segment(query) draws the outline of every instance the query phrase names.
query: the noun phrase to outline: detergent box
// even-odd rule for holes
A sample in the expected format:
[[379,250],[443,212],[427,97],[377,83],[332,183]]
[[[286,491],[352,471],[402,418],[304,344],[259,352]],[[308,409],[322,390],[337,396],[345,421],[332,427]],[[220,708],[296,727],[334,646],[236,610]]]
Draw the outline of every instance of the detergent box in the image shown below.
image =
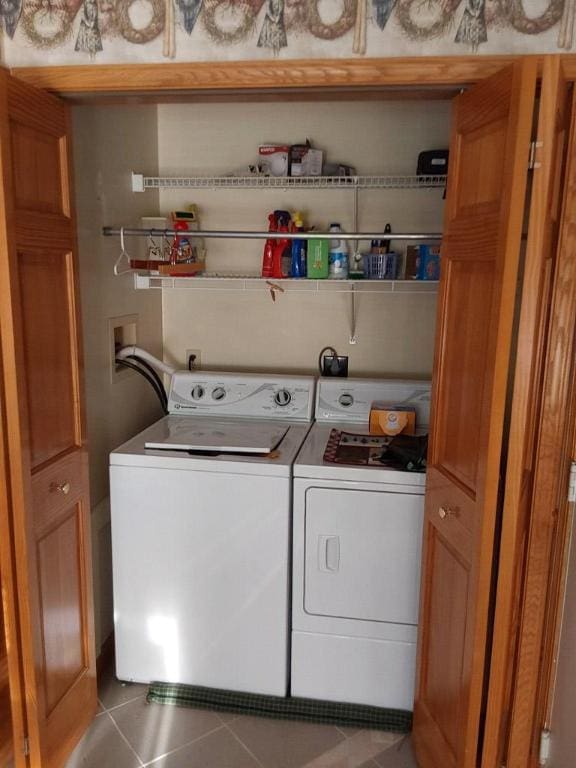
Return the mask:
[[390,404],[378,401],[372,402],[369,421],[369,430],[371,434],[382,434],[390,436],[394,436],[401,433],[409,435],[415,435],[416,412],[413,407]]

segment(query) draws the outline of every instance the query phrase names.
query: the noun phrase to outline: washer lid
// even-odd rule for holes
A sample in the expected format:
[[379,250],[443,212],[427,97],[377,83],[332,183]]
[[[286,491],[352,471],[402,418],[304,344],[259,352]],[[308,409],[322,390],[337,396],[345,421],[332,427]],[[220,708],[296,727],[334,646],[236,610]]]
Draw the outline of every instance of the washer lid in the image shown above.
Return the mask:
[[[255,420],[219,419],[184,416],[167,415],[114,450],[110,455],[110,465],[122,467],[150,467],[182,470],[290,477],[293,463],[310,427],[309,423],[298,422],[294,423],[271,420]],[[182,445],[185,441],[180,438],[184,429],[198,428],[204,430],[211,428],[220,422],[224,423],[228,435],[238,428],[263,427],[269,430],[269,435],[275,435],[281,438],[275,449],[267,453],[228,452],[219,450],[212,446],[207,450],[175,449],[167,444],[176,444],[175,434]],[[147,448],[146,444],[162,445],[162,448]],[[167,481],[172,477],[167,473]]]
[[257,455],[270,453],[278,447],[288,431],[288,426],[241,423],[234,423],[210,420],[204,423],[170,423],[167,433],[161,440],[144,442],[147,449],[194,452],[204,452],[227,453]]

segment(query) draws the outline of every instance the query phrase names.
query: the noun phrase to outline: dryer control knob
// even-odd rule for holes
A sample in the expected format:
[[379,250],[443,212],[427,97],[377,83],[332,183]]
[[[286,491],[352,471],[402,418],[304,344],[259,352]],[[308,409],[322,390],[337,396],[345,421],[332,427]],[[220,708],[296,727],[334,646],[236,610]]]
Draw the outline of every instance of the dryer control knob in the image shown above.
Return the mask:
[[201,385],[197,384],[192,388],[191,392],[191,396],[193,400],[201,400],[205,393],[204,387]]
[[218,386],[213,389],[212,393],[212,397],[215,401],[219,401],[225,398],[226,395],[226,391],[224,387]]
[[286,406],[290,403],[292,399],[292,395],[289,391],[285,389],[281,389],[275,393],[274,400],[277,405],[282,407]]
[[354,403],[354,399],[352,395],[349,393],[345,393],[341,394],[338,401],[341,406],[345,407],[349,407]]

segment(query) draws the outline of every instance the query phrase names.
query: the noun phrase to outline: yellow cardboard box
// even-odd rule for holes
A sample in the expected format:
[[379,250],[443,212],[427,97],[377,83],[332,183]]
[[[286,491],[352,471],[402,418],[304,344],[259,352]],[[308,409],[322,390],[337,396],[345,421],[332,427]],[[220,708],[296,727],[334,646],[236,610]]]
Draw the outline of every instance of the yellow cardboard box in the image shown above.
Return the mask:
[[371,407],[369,423],[369,430],[371,434],[384,434],[390,436],[394,436],[401,433],[411,435],[415,434],[416,413],[414,408],[407,406],[400,406],[388,404],[381,402],[374,402]]

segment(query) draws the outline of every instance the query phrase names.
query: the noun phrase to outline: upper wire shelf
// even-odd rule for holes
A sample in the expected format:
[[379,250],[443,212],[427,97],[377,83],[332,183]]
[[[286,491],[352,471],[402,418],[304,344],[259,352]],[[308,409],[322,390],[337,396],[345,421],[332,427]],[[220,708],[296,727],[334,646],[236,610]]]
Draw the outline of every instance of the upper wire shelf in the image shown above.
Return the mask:
[[132,192],[143,192],[148,189],[265,189],[277,188],[281,189],[300,188],[323,189],[421,189],[442,188],[446,187],[446,175],[413,175],[317,176],[284,177],[264,176],[200,176],[178,177],[152,177],[132,172]]

